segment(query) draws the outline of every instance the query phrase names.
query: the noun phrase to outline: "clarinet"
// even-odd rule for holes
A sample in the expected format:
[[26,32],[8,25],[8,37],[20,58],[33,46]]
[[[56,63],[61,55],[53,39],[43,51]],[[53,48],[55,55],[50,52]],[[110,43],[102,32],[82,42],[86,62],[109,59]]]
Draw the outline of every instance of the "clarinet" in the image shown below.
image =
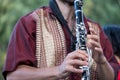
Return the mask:
[[[87,33],[87,31],[84,23],[84,19],[82,5],[83,7],[83,1],[81,0],[74,0],[74,6],[76,18],[76,49],[84,50],[87,51],[88,54],[90,54],[90,52],[88,48],[86,46],[86,41],[87,37],[86,39]],[[80,80],[90,80],[90,75],[89,66],[80,66],[79,68],[83,70],[82,77],[82,79]],[[90,57],[89,60],[90,62]]]

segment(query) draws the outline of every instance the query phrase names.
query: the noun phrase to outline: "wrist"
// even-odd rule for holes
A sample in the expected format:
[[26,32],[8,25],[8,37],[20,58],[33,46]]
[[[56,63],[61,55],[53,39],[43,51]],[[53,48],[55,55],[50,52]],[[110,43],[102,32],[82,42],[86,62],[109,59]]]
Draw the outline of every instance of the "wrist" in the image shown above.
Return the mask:
[[104,64],[108,61],[107,60],[105,56],[103,55],[101,55],[96,63],[99,65]]
[[56,77],[59,79],[64,79],[68,77],[69,73],[67,72],[62,72],[60,66],[57,66],[57,73]]
[[102,53],[95,53],[95,51],[93,54],[93,58],[97,65],[98,64],[105,64],[107,60],[106,59],[105,55]]

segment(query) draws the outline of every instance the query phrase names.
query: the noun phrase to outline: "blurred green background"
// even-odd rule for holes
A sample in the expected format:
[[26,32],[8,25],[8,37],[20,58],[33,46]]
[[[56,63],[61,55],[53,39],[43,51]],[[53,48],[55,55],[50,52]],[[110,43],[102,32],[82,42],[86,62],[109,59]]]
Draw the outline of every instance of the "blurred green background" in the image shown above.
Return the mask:
[[[39,7],[44,5],[48,5],[48,1],[50,0],[34,0],[36,1],[32,0],[0,0],[0,71],[1,73],[2,71],[3,65],[5,60],[6,52],[7,47],[10,36],[11,33],[15,24],[20,17],[34,10]],[[83,0],[85,1],[84,6],[84,12],[87,17],[92,19],[94,21],[99,22],[101,26],[105,25],[112,24],[120,25],[120,0]],[[0,72],[0,79],[0,80],[4,80],[1,74]]]

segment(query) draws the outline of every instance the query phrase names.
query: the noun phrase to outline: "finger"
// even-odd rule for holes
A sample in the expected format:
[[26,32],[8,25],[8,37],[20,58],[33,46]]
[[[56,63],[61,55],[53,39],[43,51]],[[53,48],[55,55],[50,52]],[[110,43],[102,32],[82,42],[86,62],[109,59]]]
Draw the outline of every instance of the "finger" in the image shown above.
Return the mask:
[[92,28],[89,29],[92,35],[93,34],[99,35],[99,30]]
[[69,70],[70,72],[77,73],[82,73],[84,71],[82,69],[78,69],[73,67],[73,68]]
[[87,60],[88,58],[88,54],[84,51],[85,52],[81,51],[77,50],[78,51],[75,51],[71,53],[68,54],[67,58],[70,59],[78,59]]
[[88,55],[86,51],[82,50],[76,50],[78,53],[87,57],[88,57]]
[[96,41],[90,39],[86,42],[88,43],[86,44],[88,48],[92,49],[96,48],[94,47],[100,48],[100,43],[98,42],[94,42]]
[[99,48],[95,47],[95,50],[99,53],[103,53],[103,52],[102,48]]
[[87,40],[91,39],[97,42],[101,41],[98,39],[100,39],[98,35],[87,35]]
[[75,60],[70,60],[69,59],[68,64],[72,65],[83,66],[88,66],[88,60],[85,61],[77,59],[73,59]]

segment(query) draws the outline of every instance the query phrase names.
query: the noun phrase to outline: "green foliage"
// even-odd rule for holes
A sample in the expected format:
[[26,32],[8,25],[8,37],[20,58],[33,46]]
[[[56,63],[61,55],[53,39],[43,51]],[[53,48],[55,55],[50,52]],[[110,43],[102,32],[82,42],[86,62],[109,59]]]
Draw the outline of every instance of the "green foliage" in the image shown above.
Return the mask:
[[[2,69],[3,63],[5,59],[5,55],[7,47],[8,41],[10,37],[10,35],[12,31],[15,24],[20,17],[30,12],[39,7],[43,5],[46,5],[48,1],[49,0],[0,0],[0,57],[1,55],[0,62],[1,60],[0,65],[0,71],[1,73]],[[0,79],[1,80],[3,80],[3,77],[2,76],[0,72]]]
[[[43,5],[47,5],[49,0],[0,0],[0,57],[1,55],[0,62],[1,60],[0,67],[0,72],[2,69],[3,64],[5,57],[5,55],[6,51],[9,38],[15,24],[20,17],[30,12]],[[101,25],[112,24],[116,24],[120,25],[120,0],[83,0],[85,1],[84,8],[84,12],[87,17],[90,18],[95,21],[100,23]],[[4,80],[3,79],[0,74],[0,80]]]
[[[47,0],[46,1],[44,0],[35,0],[37,1],[31,0],[1,0],[0,3],[0,39],[1,37],[0,42],[0,49],[4,49],[6,46],[8,42],[8,40],[10,36],[11,30],[12,32],[13,27],[17,21],[19,17],[26,14],[31,11],[32,11],[41,5],[45,5],[47,2]],[[1,44],[6,43],[3,45]]]
[[118,0],[86,0],[86,4],[84,4],[88,6],[85,6],[85,9],[90,9],[88,11],[90,12],[85,12],[86,15],[93,20],[98,22],[102,25],[109,24],[115,24],[120,25],[120,1]]

